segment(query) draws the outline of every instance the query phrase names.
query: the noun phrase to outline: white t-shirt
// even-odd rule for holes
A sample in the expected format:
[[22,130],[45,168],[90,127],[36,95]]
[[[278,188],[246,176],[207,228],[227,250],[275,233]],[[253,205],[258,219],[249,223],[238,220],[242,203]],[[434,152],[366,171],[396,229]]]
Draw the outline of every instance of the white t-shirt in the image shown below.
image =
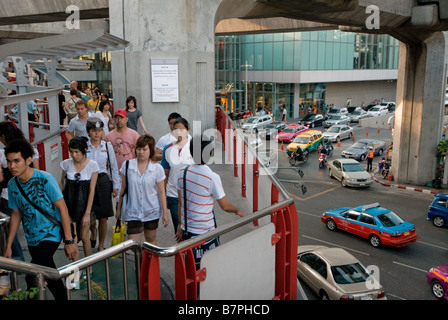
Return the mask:
[[172,143],[168,144],[163,150],[163,154],[161,164],[164,169],[170,169],[166,189],[166,193],[167,197],[178,198],[177,185],[177,181],[179,173],[181,169],[185,168],[185,166],[194,163],[192,157],[190,153],[190,142],[187,142],[181,150],[176,144]]
[[[161,137],[156,144],[155,149],[158,149],[163,150],[167,145],[176,141],[177,141],[177,138],[172,135],[171,132]],[[188,139],[191,141],[192,138],[191,135],[188,135]]]
[[[97,112],[92,115],[96,117],[97,117],[102,120],[103,124],[104,124],[104,128],[103,129],[106,136],[109,132],[110,132],[108,124],[109,124],[110,118],[108,116],[104,116],[102,112],[101,111],[97,111]],[[111,113],[109,112],[108,112],[109,114]]]
[[[225,196],[220,176],[212,171],[207,165],[191,165],[188,169],[186,178],[187,218],[187,231],[196,234],[202,234],[215,229],[215,225],[213,209],[214,205],[214,200],[219,200]],[[184,202],[184,196],[183,179],[185,168],[180,170],[178,177],[177,189],[181,192],[181,228],[185,231]]]
[[[126,207],[126,212],[122,213],[122,221],[140,221],[145,222],[159,219],[163,214],[157,189],[157,184],[165,180],[165,174],[161,165],[151,161],[141,176],[138,167],[138,159],[129,160],[127,183],[128,191],[128,201]],[[126,161],[124,161],[120,170],[123,175],[123,179],[126,179]]]
[[[97,162],[89,158],[89,162],[80,173],[80,176],[78,180],[82,181],[86,181],[91,179],[92,175],[94,172],[98,172],[100,170]],[[78,172],[75,170],[73,158],[70,158],[65,160],[60,163],[61,168],[65,171],[67,175],[67,179],[72,180],[77,180],[75,176]]]

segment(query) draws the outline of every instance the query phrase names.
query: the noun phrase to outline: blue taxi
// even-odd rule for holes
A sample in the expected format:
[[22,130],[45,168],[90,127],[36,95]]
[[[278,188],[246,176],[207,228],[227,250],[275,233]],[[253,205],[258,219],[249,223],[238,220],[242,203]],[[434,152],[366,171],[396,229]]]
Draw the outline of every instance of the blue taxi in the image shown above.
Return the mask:
[[434,199],[429,208],[427,216],[428,220],[432,221],[435,226],[438,227],[448,226],[448,193],[438,193],[434,195]]
[[419,237],[413,224],[404,221],[390,210],[382,207],[377,203],[368,205],[364,205],[352,208],[346,207],[325,211],[321,217],[321,221],[326,224],[327,228],[332,231],[339,229],[359,236],[364,238],[369,239],[371,245],[378,248],[382,245],[397,247],[402,247],[415,242]]

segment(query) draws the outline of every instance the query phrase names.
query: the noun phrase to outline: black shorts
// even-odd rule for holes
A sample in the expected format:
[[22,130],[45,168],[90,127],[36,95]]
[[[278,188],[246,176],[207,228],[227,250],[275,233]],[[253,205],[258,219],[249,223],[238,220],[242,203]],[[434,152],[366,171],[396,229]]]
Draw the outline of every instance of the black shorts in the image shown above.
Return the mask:
[[127,221],[127,234],[129,235],[142,233],[145,229],[148,230],[154,230],[158,228],[158,225],[159,219],[155,219],[157,220],[146,221],[148,222],[136,221]]

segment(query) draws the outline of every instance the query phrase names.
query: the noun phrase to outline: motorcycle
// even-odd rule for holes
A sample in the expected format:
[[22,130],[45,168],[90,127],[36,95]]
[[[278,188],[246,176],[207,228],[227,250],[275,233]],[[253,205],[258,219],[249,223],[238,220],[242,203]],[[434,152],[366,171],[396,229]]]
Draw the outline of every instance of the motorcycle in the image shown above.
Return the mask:
[[308,158],[308,151],[305,151],[300,154],[297,152],[292,152],[291,157],[289,160],[289,163],[292,165],[294,165],[299,162],[307,162]]
[[382,168],[381,174],[384,180],[385,179],[388,177],[390,168],[390,163],[386,162],[384,164],[383,170]]
[[319,156],[319,160],[318,158],[319,164],[319,168],[325,167],[323,166],[326,165],[327,161],[327,154],[323,153],[320,153]]

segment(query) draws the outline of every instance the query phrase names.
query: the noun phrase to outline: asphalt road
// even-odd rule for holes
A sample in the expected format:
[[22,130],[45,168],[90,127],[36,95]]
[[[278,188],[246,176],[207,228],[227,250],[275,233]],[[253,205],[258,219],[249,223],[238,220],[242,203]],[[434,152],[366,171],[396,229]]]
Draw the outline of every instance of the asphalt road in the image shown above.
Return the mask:
[[[299,218],[299,245],[321,245],[343,247],[357,258],[366,266],[377,266],[380,272],[379,280],[386,292],[386,297],[390,300],[435,300],[426,279],[426,273],[431,267],[448,263],[448,228],[439,229],[426,220],[427,210],[433,198],[431,194],[385,187],[376,182],[368,188],[343,188],[339,181],[329,177],[327,166],[319,170],[316,150],[311,153],[307,163],[299,166],[305,174],[302,179],[296,171],[286,169],[290,166],[285,152],[279,151],[279,167],[286,167],[277,171],[276,175],[280,180],[298,181],[303,182],[308,190],[304,195],[293,183],[283,181],[284,185],[294,198]],[[403,219],[414,224],[420,237],[417,242],[406,247],[400,248],[382,247],[377,249],[371,246],[368,240],[340,231],[330,232],[320,220],[320,216],[324,211],[340,207],[368,204],[379,202],[381,206],[391,209]],[[374,128],[369,128],[369,138],[376,138],[386,141],[387,145],[392,141],[391,131],[383,130],[378,134]],[[340,149],[335,145],[335,150],[329,161],[338,158],[343,150],[354,142],[351,140],[342,140]],[[366,128],[355,127],[355,140],[366,138]],[[302,282],[304,289],[309,299],[313,300],[319,298]],[[381,157],[374,157],[374,170]],[[315,128],[324,132],[323,127]],[[362,165],[366,166],[365,160]]]

